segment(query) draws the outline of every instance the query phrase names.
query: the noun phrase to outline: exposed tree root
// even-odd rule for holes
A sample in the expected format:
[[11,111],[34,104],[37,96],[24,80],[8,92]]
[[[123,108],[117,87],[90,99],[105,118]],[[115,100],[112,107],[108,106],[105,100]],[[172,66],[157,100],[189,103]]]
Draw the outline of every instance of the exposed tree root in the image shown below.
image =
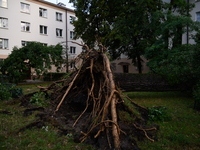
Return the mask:
[[55,114],[59,109],[62,103],[69,92],[72,87],[74,82],[78,76],[80,71],[82,70],[80,68],[78,72],[79,73],[77,73],[72,82],[71,82],[64,95],[62,98],[62,99],[58,105],[54,113]]
[[129,100],[135,105],[143,109],[149,111],[147,109],[139,105],[134,102],[132,101],[134,100],[132,100],[127,96],[123,94],[122,95],[124,96]]
[[145,135],[150,141],[154,142],[154,140],[150,138],[148,137],[150,136],[148,136],[146,131],[154,130],[158,130],[156,128],[144,129],[140,127],[138,127],[134,124],[132,125],[134,125],[136,129],[142,130],[145,134]]
[[[84,115],[89,113],[88,118],[84,121],[89,123],[84,131],[85,132],[81,131],[82,136],[79,141],[83,142],[92,135],[96,139],[105,134],[109,148],[118,150],[121,149],[121,141],[120,137],[126,135],[126,133],[120,129],[119,122],[119,117],[117,113],[118,106],[122,106],[125,107],[122,99],[121,94],[116,88],[114,83],[113,76],[110,66],[109,60],[105,53],[106,49],[98,40],[99,44],[100,51],[93,50],[94,48],[91,49],[86,45],[73,42],[85,48],[87,52],[83,52],[74,59],[74,64],[75,64],[82,59],[84,60],[81,66],[78,70],[71,74],[71,81],[64,79],[53,83],[47,88],[39,86],[40,90],[45,92],[51,93],[50,97],[51,97],[53,104],[57,104],[52,114],[51,113],[52,117],[56,117],[62,109],[74,109],[78,108],[81,113],[78,115],[72,125],[73,128],[79,124],[79,122]],[[137,130],[142,130],[145,134],[145,135],[150,141],[155,141],[147,136],[147,131],[156,130],[156,128],[144,129],[133,124]],[[132,102],[136,106],[143,110],[147,111],[147,109],[133,102],[130,98],[126,96],[126,98]],[[62,83],[63,86],[58,85],[57,83]],[[72,105],[68,107],[66,105],[69,103]],[[128,113],[134,113],[132,110]],[[119,134],[122,132],[124,134]],[[75,105],[82,105],[78,106]]]

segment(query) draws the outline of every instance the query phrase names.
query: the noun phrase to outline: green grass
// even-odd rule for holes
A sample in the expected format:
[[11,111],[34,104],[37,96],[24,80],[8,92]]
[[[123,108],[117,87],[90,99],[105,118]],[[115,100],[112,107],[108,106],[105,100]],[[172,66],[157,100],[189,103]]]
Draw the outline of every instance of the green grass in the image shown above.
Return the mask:
[[[169,121],[157,121],[156,123],[160,126],[160,130],[157,132],[158,140],[154,142],[152,142],[147,139],[143,141],[137,141],[139,147],[143,150],[189,150],[200,149],[200,112],[193,109],[194,100],[185,93],[177,92],[128,92],[127,95],[135,102],[143,107],[164,106],[167,108],[167,113],[173,118]],[[21,150],[36,150],[40,149],[42,150],[53,149],[58,150],[56,149],[72,150],[79,149],[83,150],[92,149],[92,147],[87,145],[79,144],[73,142],[73,137],[70,133],[66,136],[61,136],[58,134],[58,130],[51,125],[46,123],[45,126],[46,129],[48,125],[48,130],[35,128],[29,129],[19,133],[16,133],[16,131],[35,120],[35,115],[37,112],[27,117],[23,117],[23,112],[26,108],[19,106],[19,102],[13,105],[7,105],[5,101],[0,101],[0,110],[4,110],[10,111],[13,115],[0,114],[0,150],[20,149]],[[40,90],[35,85],[19,85],[23,90],[24,95],[25,94],[29,93]],[[126,121],[131,122],[135,120],[125,112],[121,112],[121,115],[126,117],[124,117]],[[126,99],[126,105],[130,105],[128,109],[134,109]],[[46,84],[39,84],[42,86],[48,86],[50,83]],[[147,123],[151,124],[152,122]]]
[[27,129],[24,131],[17,133],[18,130],[23,127],[31,123],[36,119],[35,116],[36,112],[30,116],[26,117],[23,117],[22,113],[25,108],[21,107],[17,104],[11,106],[9,105],[5,105],[5,102],[0,102],[0,109],[6,109],[6,110],[11,112],[12,114],[13,115],[1,114],[0,115],[0,150],[12,150],[16,149],[25,150],[45,150],[49,149],[58,150],[72,150],[81,149],[86,150],[91,148],[87,145],[74,143],[72,139],[73,135],[71,137],[62,135],[64,136],[59,135],[58,130],[59,129],[55,128],[51,125],[46,123],[43,129],[39,129],[34,127],[31,129]]
[[[159,121],[155,122],[161,127],[157,134],[158,138],[158,141],[152,142],[147,139],[143,141],[138,141],[138,146],[143,150],[180,150],[185,149],[189,150],[196,149],[200,150],[200,112],[193,109],[194,101],[187,93],[177,92],[128,92],[127,95],[138,104],[145,107],[162,106],[167,107],[167,112],[172,118],[170,121],[166,122]],[[149,122],[150,125],[153,122]]]
[[18,88],[22,88],[23,92],[23,94],[29,94],[30,93],[39,91],[39,88],[36,87],[39,86],[39,85],[45,87],[47,87],[52,83],[50,82],[46,83],[34,84],[29,84],[17,85]]
[[[6,104],[6,101],[0,101],[0,111],[4,110],[9,111],[13,115],[3,114],[0,113],[0,150],[13,150],[17,149],[22,150],[45,150],[49,149],[56,150],[75,150],[79,149],[84,150],[92,150],[92,146],[83,144],[78,144],[73,142],[73,135],[70,134],[61,136],[58,132],[58,129],[47,123],[45,123],[45,126],[41,129],[34,127],[18,133],[17,132],[19,129],[24,127],[30,123],[34,122],[37,118],[34,116],[39,112],[35,112],[31,115],[27,117],[23,117],[23,111],[27,108],[21,107],[19,106],[19,102],[15,104],[11,105]],[[23,89],[23,93],[27,94],[32,92],[39,91],[39,90],[36,86],[38,85],[21,85],[17,87],[21,87]],[[42,86],[49,86],[46,84],[39,84]]]

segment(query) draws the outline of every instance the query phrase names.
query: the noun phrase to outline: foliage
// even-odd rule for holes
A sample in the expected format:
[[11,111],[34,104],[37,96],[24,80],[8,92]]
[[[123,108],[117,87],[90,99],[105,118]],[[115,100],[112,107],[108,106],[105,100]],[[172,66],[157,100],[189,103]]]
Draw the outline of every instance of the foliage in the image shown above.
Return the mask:
[[195,100],[194,107],[194,109],[200,110],[200,81],[198,82],[197,83],[194,89],[193,90],[193,96]]
[[44,76],[43,80],[46,81],[52,81],[61,80],[59,79],[63,78],[63,76],[67,73],[59,73],[51,72],[47,72],[49,73],[44,73],[43,76]]
[[106,40],[111,31],[111,24],[112,26],[114,20],[119,13],[121,8],[122,4],[120,0],[116,0],[114,4],[113,1],[109,0],[98,0],[100,1],[92,0],[84,0],[86,1],[78,0],[70,0],[71,4],[72,2],[75,8],[75,12],[77,19],[73,21],[73,25],[76,26],[74,30],[76,34],[75,38],[79,38],[80,37],[88,46],[93,47],[96,42],[95,35],[97,35],[100,37],[102,37],[101,41],[104,45],[108,46],[106,44]]
[[32,104],[39,106],[47,106],[47,101],[45,97],[46,94],[43,92],[39,92],[35,94],[31,97],[30,102]]
[[[184,44],[186,45],[180,45],[179,47],[171,49],[172,50],[166,50],[160,49],[160,52],[157,53],[157,56],[154,56],[147,65],[150,67],[153,72],[161,75],[167,78],[169,82],[169,83],[174,84],[181,83],[179,82],[184,82],[184,83],[188,82],[192,83],[193,81],[191,80],[196,80],[199,76],[200,71],[200,67],[198,66],[199,62],[200,49],[199,45],[190,45]],[[156,47],[155,49],[152,47],[148,50],[147,55],[151,53],[154,55],[156,53],[157,49]]]
[[[187,4],[186,1],[182,2],[178,0],[175,0],[170,3],[165,5],[164,11],[158,11],[154,14],[153,18],[152,25],[156,25],[156,18],[159,18],[161,20],[161,24],[157,28],[154,35],[158,38],[152,45],[146,48],[145,57],[150,60],[147,64],[150,68],[152,72],[159,74],[167,78],[171,84],[176,84],[182,82],[186,83],[191,82],[197,78],[198,78],[200,69],[197,65],[199,61],[199,54],[200,52],[198,44],[183,44],[182,38],[183,34],[187,35],[187,32],[189,36],[188,41],[193,39],[198,40],[197,34],[199,33],[200,25],[198,22],[194,22],[190,17],[189,11],[191,11],[194,6],[193,4]],[[173,14],[174,11],[178,12],[180,14]]]
[[[41,43],[37,42],[29,42],[28,41],[27,46],[20,48],[14,47],[12,53],[1,63],[1,67],[0,71],[4,74],[8,75],[10,82],[18,83],[19,82],[26,78],[27,75],[32,67],[36,71],[31,73],[35,73],[39,76],[42,73],[48,71],[46,70],[51,69],[51,65],[59,66],[57,65],[64,60],[62,60],[62,55],[63,49],[62,47],[59,43],[55,46],[43,46]],[[45,68],[44,66],[45,63]]]
[[18,88],[16,87],[10,90],[10,91],[13,98],[18,98],[23,95],[22,88]]
[[[8,83],[9,81],[7,76],[5,75],[0,74],[0,83]],[[0,60],[0,64],[1,66],[1,62]]]
[[12,84],[8,82],[8,77],[4,75],[0,75],[0,81],[1,79],[0,88],[0,100],[8,99],[6,100],[8,100],[12,98],[19,98],[22,94],[23,96],[22,90],[21,88],[17,88],[15,84]]
[[10,90],[12,88],[6,88],[8,87],[4,84],[0,83],[0,100],[7,100],[11,99],[11,95]]
[[[121,9],[120,13],[113,25],[113,29],[110,38],[113,41],[109,41],[110,43],[109,51],[113,57],[118,56],[120,56],[120,54],[126,54],[130,60],[131,58],[133,63],[133,64],[138,67],[139,74],[140,73],[142,73],[142,64],[143,60],[141,57],[145,52],[145,48],[150,45],[156,40],[155,37],[154,33],[156,29],[157,26],[152,26],[151,23],[153,18],[152,17],[155,12],[162,9],[163,5],[162,1],[158,0],[127,0],[129,1],[124,1],[123,6]],[[155,22],[159,25],[159,20],[158,18]]]
[[167,114],[166,107],[162,106],[164,107],[159,106],[161,107],[156,107],[152,106],[154,107],[148,108],[149,114],[149,120],[152,121],[169,121],[171,119],[169,115]]
[[126,1],[116,0],[114,4],[112,0],[102,0],[98,1],[94,0],[88,0],[84,1],[78,0],[72,0],[69,2],[73,2],[75,7],[75,12],[78,19],[73,21],[73,25],[75,26],[76,38],[82,38],[85,43],[90,46],[95,44],[96,41],[95,36],[96,35],[102,39],[99,39],[105,47],[109,47],[109,51],[113,59],[119,58],[122,53],[127,55],[139,69],[138,69],[140,74],[142,71],[142,60],[140,56],[144,54],[145,50],[145,47],[151,43],[155,38],[153,34],[156,26],[150,26],[151,19],[149,19],[157,9],[162,9],[162,1],[158,0],[130,0]]

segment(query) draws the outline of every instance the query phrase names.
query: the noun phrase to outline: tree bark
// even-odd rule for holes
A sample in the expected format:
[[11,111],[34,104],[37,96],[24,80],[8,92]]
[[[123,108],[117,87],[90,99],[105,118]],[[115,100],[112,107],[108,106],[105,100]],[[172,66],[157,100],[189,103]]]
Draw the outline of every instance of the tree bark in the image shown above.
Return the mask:
[[140,75],[142,72],[142,67],[140,55],[137,55],[138,67],[138,71]]
[[[111,109],[112,121],[116,123],[114,124],[113,122],[112,127],[112,133],[114,141],[114,145],[116,149],[120,149],[120,143],[119,136],[119,132],[118,132],[116,124],[117,124],[117,114],[116,109],[117,97],[115,92],[114,94],[111,101]],[[105,61],[105,65],[107,66],[105,66],[107,71],[110,84],[111,93],[113,91],[115,91],[115,84],[113,79],[113,75],[110,68],[110,63],[108,58],[104,52],[103,56]]]

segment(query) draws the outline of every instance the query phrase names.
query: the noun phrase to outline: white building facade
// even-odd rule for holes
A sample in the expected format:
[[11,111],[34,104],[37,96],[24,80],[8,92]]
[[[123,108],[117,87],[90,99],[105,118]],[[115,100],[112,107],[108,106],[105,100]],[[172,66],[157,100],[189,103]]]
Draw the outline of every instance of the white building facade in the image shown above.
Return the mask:
[[[10,55],[14,46],[19,48],[26,45],[26,42],[30,41],[34,41],[42,43],[45,45],[55,45],[59,43],[64,43],[68,48],[68,53],[71,57],[71,52],[74,57],[82,51],[82,47],[68,42],[67,41],[73,40],[73,37],[70,37],[70,33],[73,33],[73,26],[70,22],[71,17],[75,18],[75,14],[74,11],[63,6],[61,6],[48,2],[41,0],[0,0],[0,59],[4,59],[8,57],[9,53]],[[80,43],[80,39],[75,41]],[[66,69],[61,70],[66,72]]]

